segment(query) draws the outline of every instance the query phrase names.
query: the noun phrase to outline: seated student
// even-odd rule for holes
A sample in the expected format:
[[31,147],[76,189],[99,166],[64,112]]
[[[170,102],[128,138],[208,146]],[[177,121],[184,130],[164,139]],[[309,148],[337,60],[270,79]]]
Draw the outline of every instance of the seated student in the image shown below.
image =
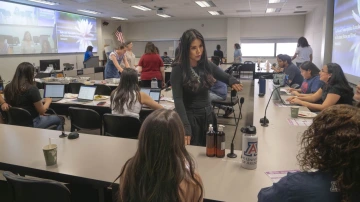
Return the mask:
[[[1,110],[3,111],[7,111],[9,108],[9,106],[3,98],[4,97],[0,96],[0,100]],[[4,123],[4,122],[3,118],[0,112],[0,123]]]
[[56,115],[44,115],[52,102],[52,98],[44,98],[44,105],[38,88],[36,87],[34,79],[34,66],[30,63],[24,62],[19,64],[12,80],[5,88],[4,95],[6,101],[10,106],[22,108],[28,111],[33,119],[33,123],[35,128],[47,128],[53,125],[57,125],[57,130],[63,130],[62,120]]
[[165,63],[172,63],[172,60],[169,56],[168,58],[167,52],[162,53],[165,55],[161,56],[162,61]]
[[315,117],[311,126],[303,133],[301,144],[301,148],[297,158],[303,172],[290,173],[285,177],[271,187],[261,189],[258,195],[258,202],[346,202],[351,202],[360,201],[360,154],[360,109],[349,105],[337,105],[327,108]]
[[112,111],[112,114],[116,114],[124,116],[130,116],[139,119],[139,114],[143,104],[153,109],[159,109],[163,107],[153,100],[150,96],[143,92],[140,92],[140,88],[138,83],[138,79],[136,70],[128,68],[123,69],[120,82],[118,86],[112,93],[110,98],[111,102],[110,107]]
[[[323,67],[320,73],[320,80],[324,82],[324,85],[315,93],[307,96],[301,97],[291,97],[287,99],[290,103],[295,104],[301,105],[306,107],[313,111],[320,111],[325,109],[330,106],[337,104],[347,104],[352,105],[353,89],[349,85],[347,80],[341,68],[338,64],[334,63],[329,63]],[[322,100],[322,104],[314,104],[319,101]]]
[[292,95],[299,96],[305,94],[311,94],[315,93],[318,89],[320,89],[323,84],[323,83],[320,79],[319,73],[320,71],[314,63],[307,61],[300,65],[300,68],[301,74],[304,78],[304,80],[302,84],[300,89],[296,89],[292,88],[289,89]]
[[148,116],[143,123],[139,133],[138,149],[132,158],[127,161],[122,169],[120,176],[119,202],[128,202],[132,201],[136,202],[145,201],[198,202],[203,201],[203,188],[202,181],[199,175],[195,170],[195,165],[194,161],[187,151],[185,145],[185,130],[178,114],[172,110],[161,109],[155,111]]
[[291,86],[294,84],[298,84],[300,87],[303,81],[303,78],[299,69],[296,65],[292,63],[291,58],[290,56],[281,54],[277,56],[277,60],[280,70],[278,71],[283,71],[288,77],[287,83],[290,87]]
[[[216,80],[214,84],[209,90],[209,95],[210,103],[214,100],[226,100],[227,96],[227,85],[224,83],[220,81]],[[221,105],[218,105],[219,108],[225,111],[224,117],[228,117],[234,112],[232,108]],[[212,56],[211,59],[212,62],[217,66],[219,66],[220,62],[220,58],[216,56]]]

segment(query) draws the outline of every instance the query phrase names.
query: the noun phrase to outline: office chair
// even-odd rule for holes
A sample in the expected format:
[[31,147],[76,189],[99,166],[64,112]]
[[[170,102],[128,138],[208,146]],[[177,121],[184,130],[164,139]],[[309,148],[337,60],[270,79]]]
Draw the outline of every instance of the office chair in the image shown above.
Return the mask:
[[73,107],[69,107],[69,114],[71,121],[71,132],[73,132],[76,130],[84,130],[82,129],[93,130],[100,129],[100,135],[102,135],[102,122],[101,117],[95,110],[84,108]]
[[109,136],[133,139],[137,139],[139,131],[141,127],[141,123],[139,119],[133,117],[125,116],[121,116],[113,114],[105,114],[103,115],[104,127],[104,134]]

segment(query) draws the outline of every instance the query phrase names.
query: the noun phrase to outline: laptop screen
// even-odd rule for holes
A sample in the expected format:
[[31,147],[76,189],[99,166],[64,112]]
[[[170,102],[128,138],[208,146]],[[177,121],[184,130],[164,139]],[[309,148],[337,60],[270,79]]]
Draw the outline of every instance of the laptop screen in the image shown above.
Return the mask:
[[63,98],[64,96],[65,85],[53,85],[47,84],[46,86],[45,84],[44,97],[45,98]]
[[141,88],[141,90],[139,91],[143,92],[148,95],[150,94],[150,89],[148,88]]
[[160,100],[160,92],[150,92],[150,94],[149,94],[151,98],[157,102],[161,101]]
[[78,97],[78,99],[88,100],[92,100],[94,99],[94,95],[96,90],[96,86],[81,86],[80,89]]

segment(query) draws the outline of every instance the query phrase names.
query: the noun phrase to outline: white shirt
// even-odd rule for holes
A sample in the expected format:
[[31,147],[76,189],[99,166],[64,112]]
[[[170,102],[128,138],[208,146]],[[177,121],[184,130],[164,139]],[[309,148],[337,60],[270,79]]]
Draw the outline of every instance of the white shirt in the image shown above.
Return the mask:
[[[135,56],[133,52],[126,51],[125,55],[126,55],[127,60],[130,67],[130,68],[135,69]],[[122,60],[121,64],[120,64],[122,68],[125,68],[124,60],[123,62]]]
[[[133,117],[139,119],[139,114],[141,110],[142,106],[138,99],[136,100],[132,107],[133,108],[127,108],[127,104],[128,106],[130,101],[128,101],[128,103],[123,106],[124,108],[124,112],[122,113],[114,109],[112,109],[112,114],[116,114],[122,116],[128,116]],[[116,94],[116,92],[113,97],[115,98]]]
[[310,54],[313,54],[313,51],[311,47],[309,46],[307,47],[297,47],[296,52],[297,55],[298,53],[297,62],[302,63],[306,61],[310,61]]

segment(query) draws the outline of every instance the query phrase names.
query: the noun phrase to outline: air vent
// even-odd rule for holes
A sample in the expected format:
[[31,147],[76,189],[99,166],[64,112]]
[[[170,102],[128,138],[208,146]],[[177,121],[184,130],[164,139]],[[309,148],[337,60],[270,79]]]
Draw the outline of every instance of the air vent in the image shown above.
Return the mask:
[[244,13],[251,12],[251,10],[247,9],[249,10],[236,10],[237,13]]
[[69,0],[71,1],[79,3],[86,3],[95,2],[95,0]]
[[307,11],[296,11],[293,13],[307,13]]
[[134,15],[133,17],[138,18],[142,18],[147,16],[144,15]]

